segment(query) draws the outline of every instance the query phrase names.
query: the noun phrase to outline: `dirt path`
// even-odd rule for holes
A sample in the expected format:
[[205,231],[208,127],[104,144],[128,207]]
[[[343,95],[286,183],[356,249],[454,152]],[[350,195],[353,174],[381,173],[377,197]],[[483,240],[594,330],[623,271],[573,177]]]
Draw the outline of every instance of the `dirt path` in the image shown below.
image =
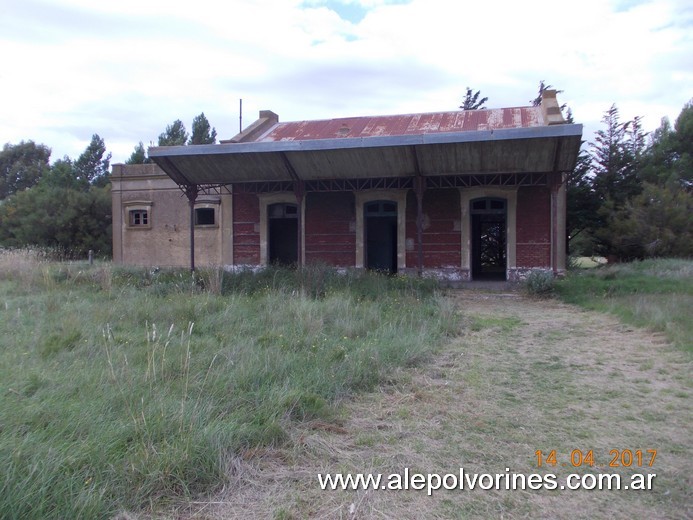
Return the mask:
[[[693,518],[692,477],[693,466],[693,420],[691,364],[661,336],[620,324],[615,318],[550,301],[529,300],[518,295],[460,291],[450,294],[457,301],[466,332],[446,347],[426,366],[393,374],[392,384],[345,405],[343,421],[338,424],[310,423],[295,431],[293,449],[256,451],[234,461],[235,480],[216,502],[192,504],[187,513],[193,518],[330,518],[357,519],[380,518],[405,519],[436,518]],[[320,491],[316,474],[330,472],[378,473],[433,472],[458,474],[460,467],[471,473],[555,473],[560,484],[569,473],[617,472],[629,479],[633,473],[657,473],[652,491],[440,490],[429,497],[425,491]],[[642,451],[644,467],[649,460],[648,449],[658,449],[654,467],[608,468],[612,449]],[[571,450],[592,451],[598,467],[575,469],[570,465]],[[547,452],[556,449],[559,466],[537,468],[536,450]]]

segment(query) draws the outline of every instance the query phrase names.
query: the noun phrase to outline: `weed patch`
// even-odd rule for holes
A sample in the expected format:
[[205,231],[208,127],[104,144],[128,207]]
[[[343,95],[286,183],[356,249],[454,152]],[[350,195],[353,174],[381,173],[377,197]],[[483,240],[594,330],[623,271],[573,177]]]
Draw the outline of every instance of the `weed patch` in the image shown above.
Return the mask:
[[586,308],[614,314],[627,323],[645,327],[665,333],[669,340],[683,350],[693,354],[693,344],[690,339],[693,335],[693,324],[690,319],[690,310],[693,305],[693,261],[680,259],[658,259],[631,263],[610,265],[582,271],[572,271],[567,277],[556,284],[556,292],[565,302],[578,304]]
[[342,399],[386,380],[395,368],[418,364],[457,329],[454,309],[437,297],[431,282],[318,269],[315,280],[306,274],[273,268],[261,273],[202,273],[196,279],[184,271],[158,271],[40,262],[25,270],[25,280],[0,271],[0,334],[6,339],[0,357],[0,462],[4,468],[0,489],[0,518],[105,518],[124,510],[157,509],[179,499],[213,492],[229,482],[237,456],[250,448],[286,445],[294,424],[313,420],[331,421]]
[[523,282],[523,287],[526,293],[530,295],[545,296],[552,293],[554,289],[554,276],[552,272],[548,271],[532,271]]

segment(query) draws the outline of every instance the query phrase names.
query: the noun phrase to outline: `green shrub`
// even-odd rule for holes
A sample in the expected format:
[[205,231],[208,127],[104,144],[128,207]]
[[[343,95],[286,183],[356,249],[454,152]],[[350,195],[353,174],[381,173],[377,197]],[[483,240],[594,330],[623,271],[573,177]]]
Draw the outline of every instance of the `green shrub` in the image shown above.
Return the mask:
[[550,294],[554,291],[554,284],[555,282],[553,273],[549,271],[544,271],[534,270],[523,280],[523,287],[526,292],[531,295],[544,296]]

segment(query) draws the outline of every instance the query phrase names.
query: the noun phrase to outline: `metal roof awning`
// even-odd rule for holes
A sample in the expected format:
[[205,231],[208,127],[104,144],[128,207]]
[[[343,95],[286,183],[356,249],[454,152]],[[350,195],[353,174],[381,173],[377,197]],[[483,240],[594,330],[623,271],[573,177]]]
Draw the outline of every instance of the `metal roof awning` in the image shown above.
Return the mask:
[[570,171],[574,168],[581,142],[582,124],[561,124],[507,129],[428,133],[409,135],[247,142],[149,148],[149,157],[177,183],[184,186],[227,185],[255,182],[300,181],[399,177],[495,174],[502,173],[545,173]]

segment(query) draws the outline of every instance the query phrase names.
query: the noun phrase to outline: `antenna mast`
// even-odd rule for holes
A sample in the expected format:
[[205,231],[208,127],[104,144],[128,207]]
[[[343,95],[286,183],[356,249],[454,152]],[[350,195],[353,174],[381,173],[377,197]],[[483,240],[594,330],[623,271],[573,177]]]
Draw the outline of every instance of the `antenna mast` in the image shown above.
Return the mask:
[[239,133],[243,132],[242,131],[242,103],[242,98],[240,98],[239,101]]

